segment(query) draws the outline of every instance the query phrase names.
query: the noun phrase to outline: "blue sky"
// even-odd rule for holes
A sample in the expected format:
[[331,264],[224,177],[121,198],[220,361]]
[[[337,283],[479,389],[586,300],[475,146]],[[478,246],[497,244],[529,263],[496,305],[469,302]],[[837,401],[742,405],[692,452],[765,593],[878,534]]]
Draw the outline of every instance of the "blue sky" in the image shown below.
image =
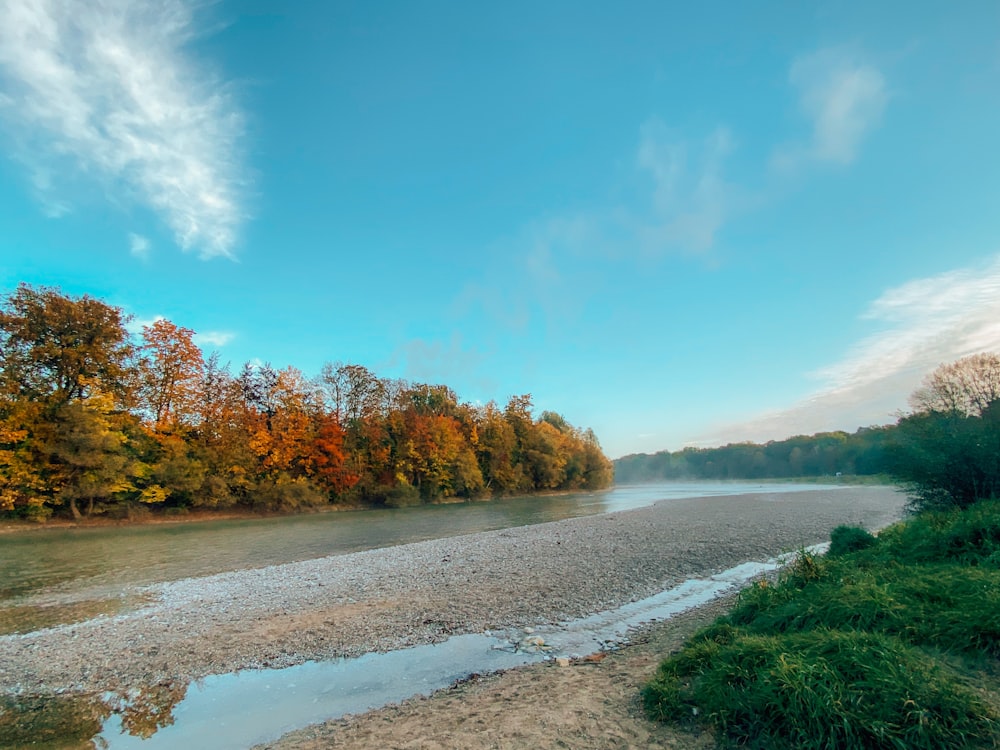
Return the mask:
[[537,408],[557,410],[576,425],[593,427],[610,456],[891,422],[921,378],[938,363],[1000,346],[1000,6],[994,2],[929,3],[423,2],[212,2],[116,0],[0,0],[0,290],[24,281],[99,296],[146,322],[161,316],[198,331],[200,344],[234,364],[256,359],[317,374],[324,361],[360,362],[384,376],[445,383],[473,403],[531,392]]

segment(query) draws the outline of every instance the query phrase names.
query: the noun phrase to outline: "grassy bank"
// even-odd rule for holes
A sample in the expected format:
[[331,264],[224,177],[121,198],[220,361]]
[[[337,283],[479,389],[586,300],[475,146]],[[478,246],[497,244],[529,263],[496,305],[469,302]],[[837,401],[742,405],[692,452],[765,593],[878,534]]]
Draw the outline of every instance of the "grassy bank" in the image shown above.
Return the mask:
[[830,552],[825,558],[802,554],[775,584],[762,580],[743,591],[733,611],[693,636],[681,651],[663,662],[655,679],[642,692],[647,714],[658,720],[711,728],[723,744],[768,748],[979,748],[1000,746],[1000,502],[988,501],[959,512],[926,513],[882,531],[877,538],[860,529],[840,527],[832,534]]

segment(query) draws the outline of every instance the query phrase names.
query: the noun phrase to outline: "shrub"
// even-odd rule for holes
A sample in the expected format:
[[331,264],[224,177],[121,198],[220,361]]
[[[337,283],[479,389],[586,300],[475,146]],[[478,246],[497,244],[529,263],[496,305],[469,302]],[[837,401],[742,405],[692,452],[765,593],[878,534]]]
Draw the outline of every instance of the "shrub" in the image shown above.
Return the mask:
[[718,728],[734,743],[759,748],[822,748],[845,747],[886,748],[952,748],[973,747],[999,739],[995,718],[986,705],[945,665],[888,635],[820,629],[796,634],[758,635],[715,629],[722,641],[696,637],[681,653],[663,663],[656,678],[643,691],[643,704],[650,718],[680,722],[695,721]]
[[842,525],[835,528],[831,533],[831,541],[828,554],[835,557],[865,549],[875,545],[877,541],[875,537],[863,528]]
[[919,413],[900,419],[888,449],[891,472],[907,489],[911,497],[910,507],[916,511],[969,507],[981,499],[1000,496],[1000,402],[995,402],[980,415],[965,415],[954,411]]
[[258,510],[287,512],[321,505],[327,502],[327,496],[315,485],[306,478],[292,478],[285,474],[280,474],[276,479],[261,482],[251,496],[253,507]]
[[984,500],[962,511],[925,512],[901,524],[897,524],[882,531],[879,536],[879,557],[905,563],[952,562],[967,565],[1000,568],[1000,500]]
[[407,483],[402,483],[385,490],[384,497],[384,503],[387,507],[396,508],[407,507],[422,504],[422,499],[419,490],[415,487]]

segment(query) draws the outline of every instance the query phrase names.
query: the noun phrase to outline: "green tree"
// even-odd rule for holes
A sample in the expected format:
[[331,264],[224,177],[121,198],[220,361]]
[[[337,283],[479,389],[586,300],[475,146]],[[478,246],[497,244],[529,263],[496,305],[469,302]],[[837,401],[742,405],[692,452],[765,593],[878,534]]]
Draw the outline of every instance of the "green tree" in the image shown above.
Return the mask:
[[983,353],[938,367],[911,398],[915,411],[900,419],[889,448],[893,474],[907,485],[916,509],[955,507],[964,508],[980,499],[1000,496],[1000,357]]
[[[95,393],[87,399],[64,404],[57,409],[43,443],[44,455],[51,467],[50,488],[53,492],[53,501],[58,504],[67,504],[75,520],[91,515],[95,509],[123,499],[137,490],[132,480],[143,471],[127,449],[127,439],[112,410],[110,396]],[[143,496],[143,501],[160,502],[165,498],[154,491]]]

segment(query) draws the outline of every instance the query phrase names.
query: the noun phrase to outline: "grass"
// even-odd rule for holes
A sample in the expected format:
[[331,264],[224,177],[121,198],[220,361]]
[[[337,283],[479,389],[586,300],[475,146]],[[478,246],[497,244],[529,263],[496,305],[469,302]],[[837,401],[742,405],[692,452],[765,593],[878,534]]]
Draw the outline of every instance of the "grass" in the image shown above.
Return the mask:
[[661,663],[657,676],[642,692],[647,714],[658,720],[712,727],[725,743],[747,747],[830,748],[965,748],[1000,746],[1000,727],[996,713],[1000,648],[1000,503],[989,501],[960,512],[924,514],[873,537],[862,530],[841,526],[832,533],[831,554],[823,558],[802,553],[774,584],[763,579],[743,591],[734,610],[694,636],[680,652]]

